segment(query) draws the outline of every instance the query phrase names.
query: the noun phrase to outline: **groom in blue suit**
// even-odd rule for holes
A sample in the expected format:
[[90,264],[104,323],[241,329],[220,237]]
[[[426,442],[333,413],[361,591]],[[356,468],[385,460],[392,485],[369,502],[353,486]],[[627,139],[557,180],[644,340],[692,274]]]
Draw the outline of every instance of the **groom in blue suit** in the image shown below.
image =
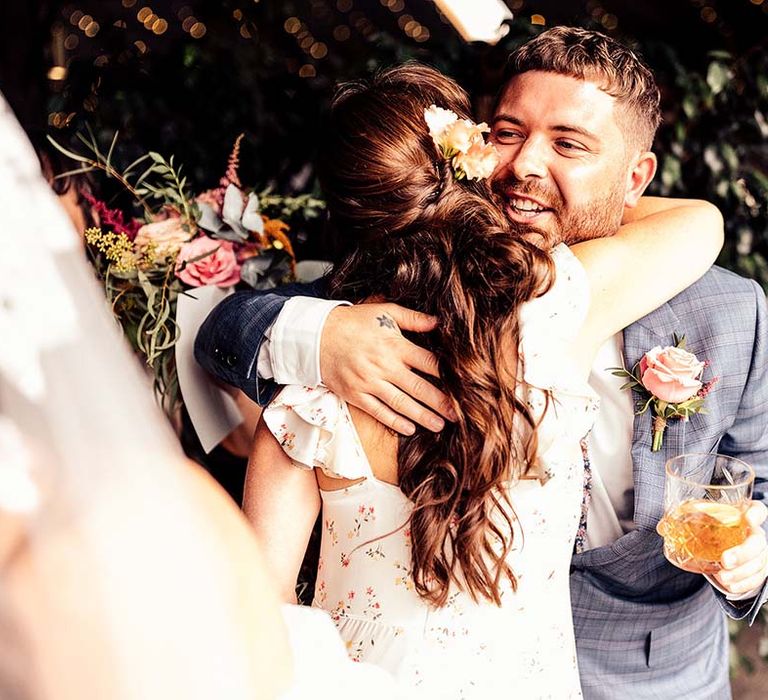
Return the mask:
[[[768,315],[765,296],[757,284],[715,267],[689,289],[627,329],[601,349],[590,381],[603,400],[600,417],[589,439],[587,453],[592,479],[585,491],[585,516],[571,570],[571,594],[582,684],[585,698],[729,699],[727,616],[754,620],[767,596],[768,553],[762,504],[751,507],[752,533],[745,543],[725,554],[733,557],[719,574],[709,578],[679,570],[666,561],[655,527],[663,513],[664,461],[683,452],[719,452],[743,459],[756,469],[754,501],[765,501],[768,488]],[[621,223],[637,218],[637,200],[655,173],[656,160],[649,150],[658,121],[658,91],[650,73],[629,50],[597,33],[562,27],[547,31],[519,49],[510,57],[510,75],[496,106],[491,137],[502,155],[494,178],[494,188],[512,220],[537,226],[555,241],[569,242],[613,234]],[[422,377],[436,372],[432,355],[405,339],[396,328],[429,331],[435,320],[388,303],[351,307],[296,296],[322,296],[322,284],[310,287],[295,285],[264,295],[243,291],[223,301],[209,316],[197,337],[196,358],[209,371],[264,404],[279,383],[324,384],[401,433],[413,432],[413,421],[437,431],[443,426],[444,396]],[[605,368],[621,363],[632,368],[650,348],[673,344],[673,336],[685,334],[689,350],[708,363],[719,380],[705,401],[709,413],[693,415],[687,423],[670,422],[661,451],[651,452],[651,416],[633,416],[632,400]]]

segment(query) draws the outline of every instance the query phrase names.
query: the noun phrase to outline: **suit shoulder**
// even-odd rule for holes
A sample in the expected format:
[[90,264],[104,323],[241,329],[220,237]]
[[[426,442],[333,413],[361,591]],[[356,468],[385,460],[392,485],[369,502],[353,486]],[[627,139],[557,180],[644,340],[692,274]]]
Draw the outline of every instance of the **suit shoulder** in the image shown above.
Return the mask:
[[691,285],[668,303],[674,307],[687,305],[694,301],[720,296],[722,300],[736,301],[737,299],[756,298],[756,292],[761,289],[755,281],[742,276],[718,266],[712,266],[704,276]]

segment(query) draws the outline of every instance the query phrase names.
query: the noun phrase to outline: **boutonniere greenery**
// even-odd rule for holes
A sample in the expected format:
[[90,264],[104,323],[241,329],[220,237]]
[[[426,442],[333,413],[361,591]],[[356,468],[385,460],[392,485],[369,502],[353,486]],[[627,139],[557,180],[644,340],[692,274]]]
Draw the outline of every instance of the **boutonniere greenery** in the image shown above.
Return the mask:
[[630,371],[625,368],[609,368],[613,375],[629,379],[621,388],[635,391],[639,396],[636,408],[636,415],[641,415],[650,409],[653,417],[652,451],[656,452],[662,448],[664,432],[670,419],[687,420],[692,414],[708,412],[704,406],[705,398],[719,378],[715,377],[706,383],[702,381],[703,372],[709,363],[698,359],[696,355],[686,350],[685,336],[679,337],[674,335],[674,345],[665,347],[657,346],[646,352]]

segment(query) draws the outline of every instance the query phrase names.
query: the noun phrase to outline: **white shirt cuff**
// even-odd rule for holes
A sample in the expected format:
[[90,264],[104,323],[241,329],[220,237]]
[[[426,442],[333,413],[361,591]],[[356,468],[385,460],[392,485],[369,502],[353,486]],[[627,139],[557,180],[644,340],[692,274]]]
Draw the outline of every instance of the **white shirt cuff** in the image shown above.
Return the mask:
[[[279,384],[295,384],[314,387],[322,382],[320,370],[320,345],[323,327],[328,314],[339,305],[350,305],[346,301],[329,300],[306,297],[293,297],[286,302],[271,328],[266,332],[269,340],[262,345],[266,345],[274,381]],[[262,377],[262,354],[260,350],[258,361],[258,370]]]
[[713,587],[721,593],[724,594],[727,600],[733,602],[737,602],[753,598],[759,594],[764,584],[762,584],[754,589],[745,593],[737,594],[730,593],[721,587],[712,576],[705,574],[705,577]]

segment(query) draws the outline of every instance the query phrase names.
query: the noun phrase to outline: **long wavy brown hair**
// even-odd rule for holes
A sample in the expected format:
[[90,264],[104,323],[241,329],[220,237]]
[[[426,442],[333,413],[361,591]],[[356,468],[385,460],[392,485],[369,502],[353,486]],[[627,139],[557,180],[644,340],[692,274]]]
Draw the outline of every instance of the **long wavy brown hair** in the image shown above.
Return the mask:
[[535,420],[516,393],[518,309],[522,303],[546,291],[554,273],[550,256],[525,238],[526,231],[513,227],[492,201],[488,183],[455,179],[450,164],[439,155],[424,119],[424,109],[434,104],[470,119],[468,95],[453,81],[427,66],[410,64],[378,72],[372,79],[343,84],[332,103],[328,133],[321,145],[318,168],[332,223],[338,235],[341,254],[329,279],[331,296],[360,302],[373,298],[391,301],[437,316],[438,328],[420,341],[437,355],[443,389],[451,396],[459,419],[437,434],[424,430],[400,440],[398,455],[399,488],[414,502],[410,523],[412,543],[412,575],[419,595],[437,607],[445,604],[452,584],[468,592],[475,600],[484,599],[500,604],[500,583],[507,578],[515,588],[517,581],[506,559],[512,545],[514,512],[507,498],[506,482],[519,478],[534,461],[536,450]]

